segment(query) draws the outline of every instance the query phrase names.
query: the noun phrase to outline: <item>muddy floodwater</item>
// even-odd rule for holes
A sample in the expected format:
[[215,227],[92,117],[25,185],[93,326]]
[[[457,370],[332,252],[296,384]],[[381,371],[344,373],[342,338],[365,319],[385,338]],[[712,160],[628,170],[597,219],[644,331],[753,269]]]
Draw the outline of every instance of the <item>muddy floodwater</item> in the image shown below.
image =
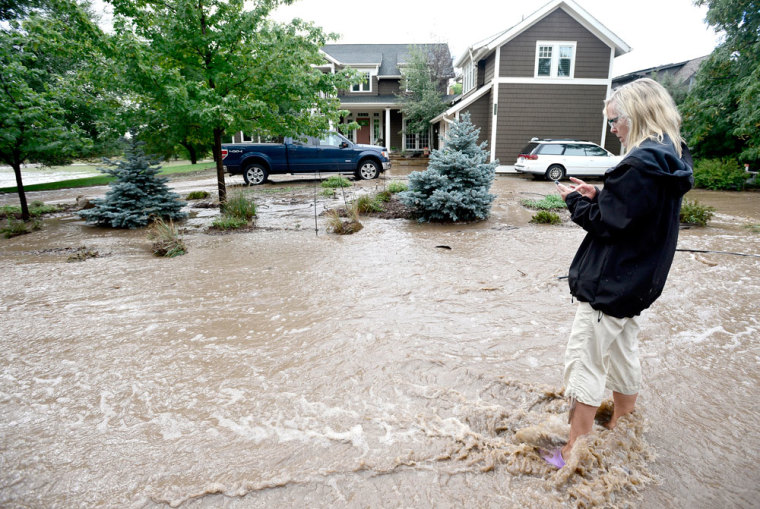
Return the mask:
[[[188,254],[170,260],[153,257],[144,231],[115,231],[88,226],[70,212],[46,219],[40,232],[0,241],[0,507],[159,507],[218,508],[332,507],[541,508],[551,507],[748,508],[760,506],[760,232],[760,194],[692,191],[686,197],[717,208],[709,227],[683,229],[665,293],[641,318],[640,348],[644,383],[636,413],[610,432],[599,428],[576,446],[566,468],[556,472],[541,460],[536,450],[567,439],[567,403],[562,396],[563,351],[576,309],[563,278],[584,231],[567,220],[558,226],[535,225],[520,201],[555,192],[553,184],[512,176],[497,176],[492,191],[498,195],[490,220],[468,225],[429,225],[401,219],[360,218],[365,228],[350,237],[327,233],[323,210],[343,204],[342,192],[330,198],[317,194],[314,180],[283,177],[255,190],[260,214],[254,231],[219,235],[206,232],[217,209],[191,208],[193,217],[181,225]],[[29,199],[72,204],[77,195],[100,196],[107,188],[30,193]],[[178,192],[216,187],[207,174],[171,182]],[[398,170],[387,179],[355,184],[347,199],[406,175]],[[99,256],[67,263],[80,246]],[[229,191],[243,190],[238,178],[228,180]],[[0,203],[15,203],[15,196],[0,195]]]

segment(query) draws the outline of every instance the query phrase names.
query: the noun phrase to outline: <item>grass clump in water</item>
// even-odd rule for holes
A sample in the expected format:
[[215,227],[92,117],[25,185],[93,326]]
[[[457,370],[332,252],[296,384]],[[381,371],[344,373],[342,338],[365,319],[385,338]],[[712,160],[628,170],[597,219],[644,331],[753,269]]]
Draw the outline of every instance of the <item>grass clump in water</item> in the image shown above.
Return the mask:
[[390,181],[387,186],[387,191],[394,194],[408,190],[408,186],[405,182],[399,181]]
[[561,210],[566,208],[566,204],[559,195],[551,194],[540,200],[522,200],[521,203],[525,207],[536,210]]
[[365,213],[382,212],[383,209],[382,201],[378,199],[376,195],[375,196],[369,195],[363,195],[358,197],[355,201],[355,206],[358,213],[367,214]]
[[238,193],[233,195],[229,198],[224,206],[223,214],[212,222],[212,227],[224,231],[240,229],[250,226],[256,216],[256,207],[254,202],[243,193]]
[[188,200],[197,200],[206,199],[210,197],[210,193],[208,191],[202,190],[198,190],[200,191],[193,191],[189,193],[188,194],[185,199]]
[[30,222],[26,222],[18,220],[15,217],[9,216],[6,224],[0,231],[6,239],[30,233],[41,228],[41,222],[38,218]]
[[152,250],[155,255],[161,257],[174,257],[186,254],[187,250],[183,240],[179,236],[178,232],[172,220],[166,223],[163,219],[159,218],[154,221],[150,227],[148,235],[148,239],[153,241]]
[[[61,211],[65,207],[58,205],[46,205],[43,201],[36,200],[29,203],[29,213],[31,217],[39,217],[45,214],[53,213]],[[0,218],[13,218],[20,219],[22,215],[21,206],[5,205],[0,207]]]
[[533,215],[530,221],[531,223],[544,224],[561,224],[561,219],[559,215],[553,212],[546,210],[540,210],[535,214]]
[[335,188],[341,188],[350,187],[351,185],[349,180],[341,176],[331,176],[321,183],[321,187],[326,188],[334,189]]
[[336,209],[331,209],[326,212],[327,218],[327,230],[340,235],[352,234],[361,230],[363,226],[358,220],[358,216],[359,212],[357,203],[353,202],[347,209],[345,214],[349,220],[343,220],[340,211]]
[[715,212],[715,208],[703,205],[696,201],[692,201],[684,200],[681,208],[679,220],[683,223],[687,224],[705,227],[712,218]]

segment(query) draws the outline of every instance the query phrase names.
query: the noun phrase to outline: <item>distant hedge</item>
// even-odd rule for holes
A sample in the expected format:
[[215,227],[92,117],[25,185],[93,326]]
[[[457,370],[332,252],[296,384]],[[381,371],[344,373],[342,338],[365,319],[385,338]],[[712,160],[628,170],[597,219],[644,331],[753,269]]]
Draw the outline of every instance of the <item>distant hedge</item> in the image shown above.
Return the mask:
[[695,162],[694,173],[695,187],[713,190],[732,190],[739,191],[743,190],[749,175],[744,170],[737,160],[730,158],[722,159],[705,159]]

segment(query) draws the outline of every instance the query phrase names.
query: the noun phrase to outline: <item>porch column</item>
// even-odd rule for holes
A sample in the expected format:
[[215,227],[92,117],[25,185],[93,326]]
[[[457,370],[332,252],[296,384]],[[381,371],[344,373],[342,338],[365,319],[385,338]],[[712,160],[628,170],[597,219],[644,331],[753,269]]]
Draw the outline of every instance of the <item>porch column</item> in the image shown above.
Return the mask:
[[390,108],[388,106],[385,110],[385,135],[384,142],[385,140],[385,145],[388,149],[389,153],[391,152],[390,134],[391,134]]

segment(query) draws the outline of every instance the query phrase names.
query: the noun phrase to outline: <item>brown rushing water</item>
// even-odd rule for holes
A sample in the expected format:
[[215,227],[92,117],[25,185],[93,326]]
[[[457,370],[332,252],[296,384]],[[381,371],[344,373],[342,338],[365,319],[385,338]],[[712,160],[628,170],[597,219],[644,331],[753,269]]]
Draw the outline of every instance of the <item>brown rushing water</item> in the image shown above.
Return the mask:
[[[144,231],[112,231],[86,226],[73,215],[46,220],[42,231],[0,242],[0,338],[0,506],[5,507],[514,507],[618,506],[663,507],[757,507],[760,491],[759,322],[760,258],[723,254],[678,252],[663,297],[642,315],[641,349],[644,383],[638,412],[612,432],[597,430],[575,450],[568,467],[558,472],[544,465],[535,448],[566,437],[566,403],[561,397],[562,357],[575,309],[562,277],[584,233],[571,223],[553,227],[528,224],[531,214],[518,201],[553,192],[553,184],[511,176],[497,178],[492,191],[499,195],[489,221],[470,225],[422,225],[403,220],[362,219],[364,230],[350,237],[327,234],[322,216],[315,236],[312,182],[285,178],[262,190],[287,187],[287,192],[261,194],[259,230],[242,234],[208,235],[201,228],[215,212],[205,211],[187,223],[188,254],[174,259],[153,258]],[[743,225],[760,223],[760,194],[692,192],[687,197],[717,207],[717,216],[708,228],[682,230],[678,248],[760,254],[760,236]],[[67,264],[70,252],[81,245],[98,251],[101,257]],[[36,193],[29,199],[72,200],[83,191]],[[214,188],[213,179],[176,181],[177,189]],[[341,199],[319,199],[318,208],[340,205]]]

